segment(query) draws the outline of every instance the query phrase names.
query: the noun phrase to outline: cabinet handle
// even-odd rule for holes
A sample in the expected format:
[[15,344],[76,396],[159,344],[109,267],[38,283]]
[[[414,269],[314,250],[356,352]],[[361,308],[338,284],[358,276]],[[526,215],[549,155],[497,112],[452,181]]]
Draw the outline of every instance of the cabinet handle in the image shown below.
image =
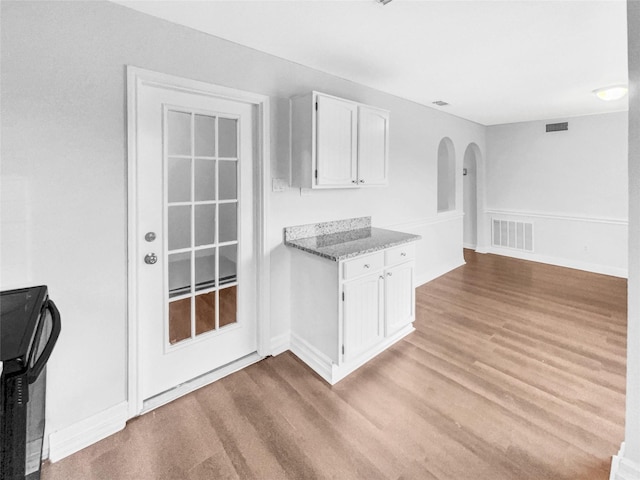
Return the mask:
[[388,272],[387,275],[387,276],[391,277],[389,276],[392,276],[392,273],[390,272]]
[[370,267],[370,265],[369,264],[365,264],[364,267],[365,269],[369,269]]
[[406,253],[405,252],[401,252],[401,254],[400,255],[404,257],[406,256]]

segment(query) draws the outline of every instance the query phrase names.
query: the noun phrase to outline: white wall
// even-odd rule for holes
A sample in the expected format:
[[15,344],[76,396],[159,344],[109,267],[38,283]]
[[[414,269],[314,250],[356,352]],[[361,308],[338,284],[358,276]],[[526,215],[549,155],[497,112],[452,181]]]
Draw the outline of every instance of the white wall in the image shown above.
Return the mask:
[[[486,207],[485,223],[486,245],[491,243],[490,220],[492,216],[534,223],[534,254],[527,254],[503,248],[489,248],[489,251],[550,263],[621,276],[627,276],[627,217],[628,207],[627,184],[627,112],[617,113],[493,126],[487,128]],[[569,131],[545,133],[545,124],[568,120]]]
[[3,271],[0,288],[27,283],[47,284],[63,315],[62,334],[50,362],[48,392],[48,432],[69,431],[69,437],[92,427],[90,419],[126,410],[115,408],[126,400],[126,259],[126,64],[271,96],[272,175],[289,177],[288,98],[315,89],[391,111],[389,187],[342,191],[301,192],[293,189],[271,194],[268,235],[271,257],[271,316],[274,347],[286,348],[289,328],[289,253],[282,243],[282,230],[285,226],[371,214],[374,226],[390,226],[424,235],[418,246],[417,275],[424,282],[462,263],[462,219],[459,211],[437,217],[436,168],[438,144],[443,137],[450,137],[456,150],[456,205],[461,205],[461,165],[467,144],[474,142],[484,149],[484,127],[405,100],[112,4],[103,2],[2,2],[1,17],[2,188],[24,212],[24,222],[2,211],[2,261],[11,260],[13,267]]

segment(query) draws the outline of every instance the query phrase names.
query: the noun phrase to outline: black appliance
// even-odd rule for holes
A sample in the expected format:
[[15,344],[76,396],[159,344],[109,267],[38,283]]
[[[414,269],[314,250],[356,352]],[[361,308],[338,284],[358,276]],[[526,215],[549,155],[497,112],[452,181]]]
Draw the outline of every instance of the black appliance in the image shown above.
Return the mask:
[[40,473],[45,421],[46,365],[60,332],[61,322],[58,310],[53,302],[48,297],[48,291],[46,285],[0,292],[0,358],[2,362],[0,380],[0,480],[40,480]]

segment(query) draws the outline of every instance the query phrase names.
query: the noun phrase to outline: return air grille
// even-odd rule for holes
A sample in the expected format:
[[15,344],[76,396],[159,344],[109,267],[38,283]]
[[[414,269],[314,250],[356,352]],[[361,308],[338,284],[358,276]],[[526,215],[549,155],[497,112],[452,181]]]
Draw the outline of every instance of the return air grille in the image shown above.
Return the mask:
[[564,131],[568,130],[568,122],[561,122],[563,123],[546,124],[546,132],[549,132]]
[[492,245],[498,247],[503,247],[526,251],[533,252],[533,223],[519,222],[508,220],[494,219],[492,221]]

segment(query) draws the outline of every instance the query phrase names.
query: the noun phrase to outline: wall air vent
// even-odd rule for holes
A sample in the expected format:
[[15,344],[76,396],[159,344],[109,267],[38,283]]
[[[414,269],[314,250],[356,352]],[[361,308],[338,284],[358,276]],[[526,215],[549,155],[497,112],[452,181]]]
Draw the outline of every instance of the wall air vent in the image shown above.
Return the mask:
[[568,122],[561,122],[563,123],[546,124],[546,132],[567,131],[568,129]]
[[440,100],[432,102],[432,103],[439,106],[446,106],[450,104],[446,102],[441,100]]
[[533,223],[512,221],[492,218],[492,245],[498,247],[503,247],[531,252],[533,252]]

